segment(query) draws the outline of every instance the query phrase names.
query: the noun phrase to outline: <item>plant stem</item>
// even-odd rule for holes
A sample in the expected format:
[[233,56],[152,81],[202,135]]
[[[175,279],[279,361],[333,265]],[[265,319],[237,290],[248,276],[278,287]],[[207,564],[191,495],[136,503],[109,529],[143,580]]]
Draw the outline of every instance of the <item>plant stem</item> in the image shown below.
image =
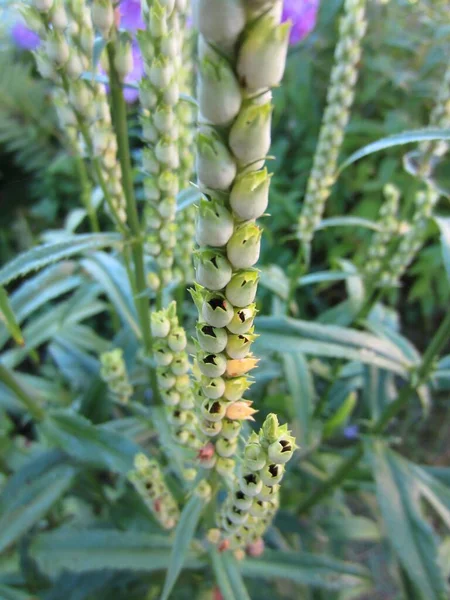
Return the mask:
[[[375,435],[382,433],[391,421],[407,404],[414,392],[427,381],[432,371],[436,359],[440,354],[449,340],[450,336],[450,309],[424,354],[421,364],[412,380],[401,391],[396,401],[390,404],[372,428],[371,433]],[[356,466],[363,456],[364,452],[363,442],[359,441],[352,454],[346,459],[332,476],[307,496],[297,509],[299,514],[306,512],[319,501],[342,483],[350,471]]]
[[96,212],[91,201],[91,190],[87,170],[84,161],[75,148],[73,148],[74,157],[81,188],[81,198],[82,202],[85,207],[90,223],[92,231],[99,232],[100,230],[99,224]]
[[[126,108],[121,84],[114,65],[115,50],[113,42],[109,42],[107,48],[109,67],[113,122],[117,138],[118,148],[118,157],[121,165],[123,189],[126,201],[128,223],[133,238],[128,239],[131,243],[131,249],[134,266],[134,277],[129,281],[133,289],[135,303],[141,326],[144,346],[148,356],[152,355],[152,338],[150,324],[149,301],[145,294],[146,284],[142,235],[133,184],[131,159],[130,154]],[[150,379],[155,401],[159,398],[155,369],[150,369]]]
[[36,401],[19,383],[12,373],[0,363],[0,381],[6,385],[17,397],[33,417],[37,420],[42,420],[45,415],[45,411]]
[[293,265],[291,265],[291,274],[289,280],[289,289],[286,304],[286,314],[289,316],[297,287],[299,278],[307,271],[309,264],[309,258],[306,254],[303,246],[300,241],[298,249]]

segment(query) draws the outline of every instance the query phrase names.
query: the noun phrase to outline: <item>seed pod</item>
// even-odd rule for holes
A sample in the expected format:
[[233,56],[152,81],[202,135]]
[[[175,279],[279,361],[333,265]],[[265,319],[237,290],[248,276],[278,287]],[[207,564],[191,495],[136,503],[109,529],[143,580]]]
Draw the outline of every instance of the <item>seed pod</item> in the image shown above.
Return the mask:
[[217,440],[215,448],[218,455],[224,458],[228,458],[234,455],[236,450],[237,444],[237,440],[230,441],[222,437],[218,440]]
[[246,269],[255,265],[259,258],[260,250],[260,246],[262,231],[256,224],[250,222],[237,226],[227,245],[227,255],[228,259],[234,268],[239,269]]
[[160,394],[162,399],[163,399],[164,404],[168,406],[176,406],[180,404],[180,399],[181,397],[179,392],[174,389],[169,389],[171,390],[160,390]]
[[196,252],[195,259],[195,264],[196,278],[199,284],[213,291],[218,291],[224,288],[230,282],[232,273],[232,268],[229,262],[220,252],[212,250],[201,250]]
[[114,24],[114,10],[112,2],[109,0],[94,0],[91,11],[92,18],[92,22],[95,28],[97,28],[101,34],[103,38],[107,39]]
[[234,154],[238,159],[241,165],[249,165],[257,162],[257,160],[265,158],[269,150],[271,141],[271,117],[273,108],[271,102],[262,104],[252,101],[241,110],[230,131],[229,144]]
[[233,316],[234,312],[232,307],[223,294],[215,293],[206,293],[201,306],[201,315],[205,322],[215,327],[223,328],[228,325]]
[[237,420],[231,420],[227,418],[224,418],[222,423],[223,425],[221,433],[222,437],[227,440],[233,440],[237,438],[240,432],[241,428],[241,423]]
[[253,501],[252,497],[249,497],[244,494],[241,490],[237,490],[234,494],[233,499],[233,503],[239,508],[243,510],[248,510],[251,506],[253,502]]
[[217,399],[222,397],[225,390],[225,381],[220,377],[210,378],[204,377],[202,383],[202,390],[206,397],[210,399]]
[[235,359],[241,359],[245,357],[248,353],[251,345],[257,336],[253,332],[252,328],[247,334],[233,335],[229,335],[226,346],[226,351],[230,358]]
[[174,68],[172,62],[165,57],[156,57],[152,62],[151,66],[149,70],[149,78],[153,85],[157,88],[162,89],[168,86],[171,82],[174,75]]
[[227,125],[238,115],[241,106],[242,98],[239,84],[229,63],[200,37],[199,44],[199,75],[197,86],[197,97],[201,114],[207,120],[216,125]]
[[253,433],[250,437],[244,451],[244,463],[246,468],[252,471],[259,471],[265,466],[267,458],[264,450],[261,446],[258,439],[257,435]]
[[171,370],[174,375],[179,376],[183,375],[188,373],[190,366],[186,353],[182,352],[177,355],[175,355],[171,364]]
[[201,34],[208,40],[217,44],[227,46],[235,41],[245,26],[246,20],[245,9],[242,0],[228,0],[224,3],[223,0],[195,0],[193,11],[196,25]]
[[249,510],[250,514],[251,515],[257,518],[261,518],[262,517],[266,514],[268,507],[268,503],[264,502],[256,497],[253,500],[253,501],[252,505]]
[[259,282],[259,274],[257,270],[253,269],[236,272],[230,279],[225,291],[226,298],[230,301],[233,306],[241,307],[245,307],[253,303],[256,295],[258,280]]
[[261,500],[266,501],[271,500],[278,492],[280,488],[281,487],[277,484],[272,486],[263,485],[263,486],[260,492],[257,497]]
[[257,312],[256,308],[256,304],[253,303],[245,308],[236,308],[234,311],[234,316],[231,320],[227,326],[227,328],[231,333],[236,334],[245,334],[252,328],[255,316]]
[[274,464],[271,463],[265,466],[259,473],[262,481],[265,485],[270,486],[274,485],[279,484],[284,474],[284,465]]
[[263,215],[268,205],[270,181],[271,177],[268,173],[266,168],[262,169],[245,172],[237,176],[230,193],[230,206],[239,218],[246,221],[256,219]]
[[51,62],[54,63],[56,67],[61,67],[66,64],[69,58],[70,54],[69,47],[65,39],[61,34],[56,31],[51,31],[48,36],[45,45],[46,49],[46,53]]
[[226,514],[233,523],[237,525],[241,525],[247,521],[249,515],[247,511],[245,511],[234,505],[230,506],[226,513]]
[[175,352],[179,352],[183,351],[186,347],[187,342],[186,337],[185,330],[181,327],[176,327],[171,330],[167,340],[169,346],[171,350]]
[[231,185],[235,177],[237,167],[233,157],[226,146],[215,131],[204,128],[197,135],[196,142],[197,140],[196,170],[201,184],[209,188],[226,191]]
[[230,458],[218,456],[215,467],[216,471],[224,478],[232,478],[234,474],[235,465],[235,461]]
[[246,37],[239,53],[237,66],[239,77],[244,80],[249,90],[257,90],[275,87],[280,83],[284,72],[289,41],[290,23],[277,24],[276,20],[269,14],[259,19]]
[[205,420],[200,421],[200,428],[203,433],[209,437],[213,437],[219,434],[222,428],[222,421],[220,420],[216,421],[212,421],[207,419],[203,419]]
[[151,331],[153,336],[159,338],[165,338],[168,336],[170,329],[170,322],[164,314],[160,313],[152,313],[151,318]]
[[133,57],[132,53],[131,44],[129,40],[119,42],[115,56],[114,61],[114,66],[120,81],[123,82],[126,76],[132,71],[133,67]]
[[33,0],[33,4],[36,9],[41,12],[47,12],[51,9],[53,4],[53,0]]
[[168,390],[174,386],[176,382],[176,377],[164,368],[159,366],[156,371],[157,375],[157,381],[160,388],[164,390]]
[[224,329],[215,328],[204,323],[197,323],[196,328],[198,341],[203,351],[216,354],[221,353],[227,345],[228,337]]
[[153,349],[155,362],[156,362],[158,366],[166,367],[171,364],[173,358],[173,354],[166,349],[165,345],[159,345],[155,342]]
[[196,241],[201,246],[206,246],[221,247],[226,245],[233,233],[234,223],[231,213],[226,209],[222,203],[215,199],[208,196],[203,196],[199,204],[196,222]]
[[176,378],[175,386],[176,390],[180,392],[181,393],[185,392],[190,389],[191,383],[189,376],[186,374],[182,374],[184,375],[178,375]]
[[275,442],[269,445],[268,450],[268,456],[270,461],[277,464],[284,464],[290,460],[296,447],[295,442],[295,437],[288,435],[284,435]]

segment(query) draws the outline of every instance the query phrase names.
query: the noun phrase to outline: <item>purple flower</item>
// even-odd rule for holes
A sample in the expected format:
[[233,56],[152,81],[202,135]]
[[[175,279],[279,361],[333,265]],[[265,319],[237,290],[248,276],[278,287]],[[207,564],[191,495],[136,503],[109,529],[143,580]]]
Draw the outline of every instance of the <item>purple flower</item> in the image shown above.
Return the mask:
[[318,9],[320,0],[285,0],[283,10],[283,20],[291,19],[292,27],[290,37],[290,43],[294,44],[298,43],[306,37],[312,30],[316,23]]
[[131,32],[135,32],[139,29],[145,29],[145,25],[141,13],[141,0],[121,0],[119,10],[121,18],[120,23],[121,28]]
[[35,50],[40,44],[40,39],[38,34],[34,31],[28,27],[22,22],[18,20],[14,25],[11,30],[11,36],[13,41],[16,46],[24,50]]
[[353,440],[358,438],[359,434],[359,429],[358,425],[353,424],[355,425],[348,425],[344,428],[343,433],[345,438],[349,440]]
[[[126,76],[124,82],[127,83],[137,83],[141,80],[144,73],[144,63],[140,49],[138,44],[136,40],[133,40],[132,45],[133,67],[132,71]],[[127,103],[132,103],[138,99],[139,93],[138,89],[124,87],[124,97]]]

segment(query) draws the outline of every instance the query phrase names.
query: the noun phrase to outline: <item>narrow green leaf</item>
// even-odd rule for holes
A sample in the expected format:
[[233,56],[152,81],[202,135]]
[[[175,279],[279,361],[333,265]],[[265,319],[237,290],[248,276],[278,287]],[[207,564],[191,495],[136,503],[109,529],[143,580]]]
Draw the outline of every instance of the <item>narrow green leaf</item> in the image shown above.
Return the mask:
[[283,353],[282,355],[285,377],[293,402],[294,412],[297,422],[297,428],[300,434],[296,442],[301,446],[309,446],[310,440],[311,416],[313,411],[314,397],[315,394],[313,380],[306,360],[303,354],[299,353]]
[[237,561],[229,552],[221,553],[214,549],[211,553],[211,559],[213,568],[217,583],[224,600],[251,600],[241,575]]
[[420,490],[421,494],[440,516],[450,530],[450,487],[433,477],[431,473],[420,467],[408,462],[410,471],[415,478]]
[[323,435],[325,439],[331,437],[335,432],[343,427],[355,409],[357,401],[357,394],[353,392],[349,394],[336,411],[324,424],[323,429]]
[[205,504],[204,500],[193,494],[183,508],[180,518],[176,528],[165,581],[161,596],[161,600],[167,600],[171,593],[185,562],[192,540],[195,534],[200,517]]
[[339,271],[322,271],[320,272],[311,273],[302,277],[298,278],[298,286],[302,287],[308,285],[319,283],[330,282],[343,281],[355,275],[347,272]]
[[201,192],[197,188],[189,187],[189,188],[181,190],[177,196],[177,203],[176,212],[180,212],[186,209],[191,206],[201,198]]
[[380,227],[379,223],[361,217],[349,216],[344,216],[340,217],[334,217],[323,219],[316,228],[316,231],[323,230],[328,228],[337,227],[353,227],[357,226],[376,231],[380,231]]
[[438,226],[440,230],[441,237],[440,237],[443,260],[445,268],[449,282],[450,282],[450,218],[439,217],[435,217],[435,221]]
[[[128,570],[150,572],[166,569],[169,565],[171,541],[167,536],[150,534],[134,531],[121,531],[104,529],[94,530],[78,530],[67,528],[62,528],[50,533],[37,536],[33,541],[30,547],[30,555],[36,561],[43,572],[53,577],[64,571],[81,572],[95,571],[104,569],[117,570]],[[193,553],[186,555],[185,568],[198,568],[202,566],[202,562],[197,559]]]
[[407,463],[398,455],[389,449],[382,440],[376,440],[367,444],[373,465],[373,470],[376,482],[377,497],[388,537],[399,558],[401,563],[411,580],[426,600],[444,600],[449,597],[446,583],[438,564],[438,550],[436,540],[432,529],[425,519],[419,501],[419,489],[407,467]]
[[44,464],[44,468],[30,469],[30,465],[24,465],[25,476],[19,471],[11,480],[4,489],[0,497],[0,552],[26,532],[46,514],[52,506],[69,488],[72,484],[76,471],[73,467],[61,463],[58,459]]
[[4,288],[0,286],[0,321],[3,321],[6,327],[16,343],[20,345],[24,344],[23,336],[21,330],[11,306],[8,296]]
[[333,540],[337,540],[357,542],[379,542],[382,538],[379,526],[372,520],[366,517],[358,516],[347,516],[339,514],[324,520],[323,525],[327,533]]
[[50,264],[86,251],[108,247],[112,247],[120,245],[121,241],[121,236],[116,233],[100,233],[96,234],[82,234],[74,236],[70,236],[65,240],[41,245],[31,249],[19,255],[0,269],[0,285],[4,285],[9,282],[28,273],[42,268]]
[[32,595],[28,592],[23,591],[15,587],[8,586],[0,584],[0,596],[1,600],[37,600],[37,597]]
[[75,459],[86,464],[126,475],[132,468],[135,455],[141,451],[140,447],[122,435],[91,424],[88,420],[68,410],[56,410],[47,415],[46,419],[40,424],[40,429],[43,435],[54,445],[63,450]]
[[302,585],[332,590],[340,590],[370,582],[370,571],[356,564],[340,561],[324,555],[317,555],[306,553],[277,552],[266,550],[263,556],[257,559],[248,559],[241,563],[241,573],[246,577],[254,577],[258,579],[287,579]]
[[389,136],[376,141],[365,146],[354,153],[343,162],[338,169],[338,174],[342,173],[343,170],[358,160],[373,153],[393,147],[407,144],[425,141],[450,140],[450,129],[428,128],[412,130]]

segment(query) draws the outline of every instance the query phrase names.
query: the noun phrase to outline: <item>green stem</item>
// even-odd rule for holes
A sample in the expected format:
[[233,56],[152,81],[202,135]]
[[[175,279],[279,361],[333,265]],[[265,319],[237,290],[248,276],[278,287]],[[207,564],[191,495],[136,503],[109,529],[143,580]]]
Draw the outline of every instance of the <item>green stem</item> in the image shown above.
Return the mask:
[[[114,65],[115,49],[113,40],[107,44],[113,121],[118,143],[118,156],[121,167],[123,188],[126,201],[128,223],[133,237],[129,238],[134,266],[134,277],[130,279],[134,294],[134,299],[141,326],[144,345],[147,355],[152,356],[152,339],[150,323],[149,301],[145,294],[146,284],[142,236],[133,183],[132,170],[129,143],[126,107],[121,84]],[[159,398],[155,371],[151,368],[150,373],[151,384],[155,401]]]
[[0,363],[0,381],[13,392],[33,417],[37,420],[42,420],[45,415],[45,411],[37,402],[19,383],[12,373]]
[[81,187],[81,198],[82,202],[85,207],[90,223],[92,231],[99,232],[100,230],[99,224],[96,212],[91,201],[91,190],[87,170],[84,161],[75,148],[73,148],[75,163]]
[[307,270],[309,265],[309,258],[303,246],[300,241],[294,264],[291,267],[291,272],[289,280],[289,288],[286,306],[286,314],[289,316],[294,299],[299,279]]
[[[394,417],[406,406],[414,392],[427,381],[434,367],[435,362],[449,340],[450,336],[450,311],[449,311],[432,340],[423,356],[421,364],[411,382],[402,389],[396,401],[389,405],[371,430],[374,435],[378,435],[382,433]],[[363,442],[359,442],[350,456],[341,465],[334,474],[304,499],[298,508],[298,514],[308,511],[319,501],[342,483],[352,469],[356,466],[363,456],[364,452]]]

